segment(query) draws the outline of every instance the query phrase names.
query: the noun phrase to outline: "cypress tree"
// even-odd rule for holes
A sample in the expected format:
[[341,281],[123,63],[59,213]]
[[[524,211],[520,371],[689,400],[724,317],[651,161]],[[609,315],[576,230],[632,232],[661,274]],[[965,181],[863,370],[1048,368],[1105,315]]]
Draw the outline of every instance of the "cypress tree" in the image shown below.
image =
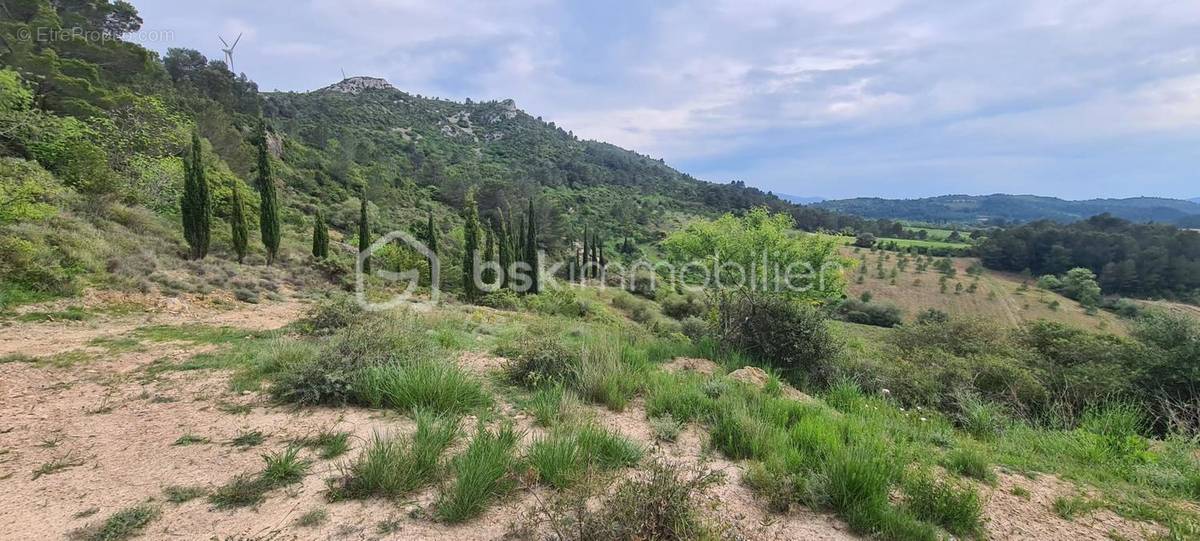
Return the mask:
[[508,283],[512,259],[511,242],[506,221],[502,214],[497,221],[499,225],[498,253],[499,263],[501,270],[500,280],[501,282],[501,287],[507,287]]
[[239,264],[243,262],[245,256],[248,250],[248,228],[245,216],[244,204],[239,186],[240,182],[235,179],[231,185],[232,194],[231,199],[230,220],[232,244]]
[[[360,256],[366,252],[370,246],[368,214],[368,203],[366,193],[366,188],[365,183],[361,186],[360,193],[360,212],[358,234],[358,241]],[[370,258],[366,256],[363,260],[362,270],[366,274],[371,274]]]
[[528,210],[527,225],[527,235],[524,248],[526,262],[531,266],[531,280],[530,291],[535,294],[540,293],[540,282],[537,247],[537,240],[536,223],[533,202],[530,198]]
[[317,209],[315,214],[313,236],[312,254],[315,258],[324,259],[328,257],[328,229],[321,210]]
[[476,274],[475,256],[479,249],[479,220],[474,188],[467,191],[463,212],[464,216],[464,234],[463,275],[463,286],[465,299],[469,302],[477,301],[480,292],[476,286],[474,278]]
[[602,239],[598,243],[598,263],[601,270],[606,267],[607,261],[604,255],[604,243]]
[[260,224],[261,238],[267,253],[267,265],[271,265],[274,261],[279,249],[281,238],[277,194],[272,174],[266,135],[265,121],[260,118],[259,122],[257,140],[258,151],[257,168],[257,185],[260,195]]
[[427,248],[436,256],[438,252],[437,232],[434,220],[432,209],[429,209],[428,214],[428,219],[426,235],[426,240]]
[[[490,263],[494,261],[496,256],[495,252],[494,235],[491,227],[485,227],[485,244],[483,262]],[[495,273],[489,268],[483,272],[483,282],[489,284],[493,283],[495,279]]]
[[588,242],[589,231],[588,227],[585,223],[585,229],[583,237],[582,253],[580,259],[580,270],[581,268],[580,278],[581,284],[587,278],[591,268],[588,266],[589,240]]
[[597,247],[598,249],[598,236],[594,233],[591,238],[591,250],[589,256],[589,260],[591,269],[592,277],[599,277],[599,261]]
[[191,259],[203,259],[207,254],[209,246],[211,211],[211,197],[205,175],[202,157],[202,149],[198,132],[193,131],[190,155],[184,160],[185,170],[184,192],[181,201],[181,212],[185,239],[189,246]]

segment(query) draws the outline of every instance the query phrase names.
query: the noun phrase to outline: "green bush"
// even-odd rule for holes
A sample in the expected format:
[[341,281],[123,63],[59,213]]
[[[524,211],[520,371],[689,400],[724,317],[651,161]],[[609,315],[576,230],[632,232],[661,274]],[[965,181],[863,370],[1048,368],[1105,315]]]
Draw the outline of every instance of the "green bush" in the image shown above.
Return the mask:
[[707,315],[709,308],[707,300],[701,292],[689,289],[681,293],[667,295],[659,301],[662,307],[662,313],[677,320],[684,320],[688,318],[702,318]]
[[974,537],[982,533],[982,503],[977,492],[973,487],[936,479],[927,472],[918,472],[904,482],[905,508],[919,519],[938,524],[954,535]]
[[902,323],[903,315],[899,308],[892,304],[880,303],[873,303],[851,299],[848,299],[839,304],[835,312],[840,319],[853,323],[884,327],[894,327]]
[[829,360],[838,354],[840,346],[831,333],[824,315],[816,308],[777,296],[765,294],[748,294],[726,299],[720,306],[720,332],[722,344],[783,370],[811,374],[821,371]]
[[545,385],[570,384],[579,356],[561,342],[558,337],[551,333],[532,330],[523,334],[514,342],[503,345],[496,350],[497,354],[509,359],[503,368],[506,379],[510,382],[530,388],[539,387]]

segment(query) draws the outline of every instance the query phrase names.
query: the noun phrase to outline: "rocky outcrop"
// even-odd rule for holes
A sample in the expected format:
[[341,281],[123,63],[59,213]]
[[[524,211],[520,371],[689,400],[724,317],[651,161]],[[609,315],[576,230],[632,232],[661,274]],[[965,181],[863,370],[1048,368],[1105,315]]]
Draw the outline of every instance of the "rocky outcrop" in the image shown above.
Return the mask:
[[396,90],[393,86],[384,79],[380,78],[360,76],[348,78],[322,89],[322,91],[329,91],[353,94],[357,94],[365,90],[381,89],[388,90]]

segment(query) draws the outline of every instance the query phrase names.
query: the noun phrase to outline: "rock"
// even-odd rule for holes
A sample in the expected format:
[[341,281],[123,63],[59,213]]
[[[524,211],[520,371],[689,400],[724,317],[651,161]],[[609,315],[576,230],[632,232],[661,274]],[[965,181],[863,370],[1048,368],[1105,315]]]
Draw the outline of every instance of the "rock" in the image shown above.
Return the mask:
[[[728,377],[736,381],[739,381],[762,389],[770,379],[767,373],[758,367],[747,366],[729,373]],[[781,394],[783,398],[804,402],[816,402],[812,397],[784,383],[781,387]]]
[[330,91],[353,94],[357,94],[365,90],[374,89],[396,89],[384,79],[373,77],[357,76],[347,78],[339,82],[324,88],[323,91]]

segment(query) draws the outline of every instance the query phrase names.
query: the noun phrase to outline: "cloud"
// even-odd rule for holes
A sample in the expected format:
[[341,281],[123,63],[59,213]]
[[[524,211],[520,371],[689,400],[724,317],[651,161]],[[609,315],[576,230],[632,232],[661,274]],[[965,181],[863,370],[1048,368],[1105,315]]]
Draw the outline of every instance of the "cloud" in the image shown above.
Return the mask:
[[[1120,195],[1121,183],[1097,184],[1096,175],[1154,179],[1166,195],[1193,195],[1186,175],[1146,165],[1157,154],[1160,163],[1179,163],[1181,144],[1200,142],[1200,2],[1092,0],[932,3],[913,0],[812,1],[768,0],[684,0],[656,3],[626,0],[598,3],[557,0],[449,0],[433,3],[410,0],[268,0],[253,4],[216,0],[212,8],[162,0],[139,0],[148,24],[170,20],[205,44],[212,40],[209,28],[246,30],[254,45],[239,51],[238,65],[266,88],[305,90],[327,85],[340,70],[385,77],[401,88],[426,95],[476,99],[513,98],[524,108],[577,133],[660,157],[702,178],[743,180],[789,194],[844,192],[851,176],[865,191],[900,182],[914,190],[955,186],[969,192],[1005,191],[1009,186],[1033,186],[1082,196]],[[1151,156],[1145,160],[1120,151],[1137,145]],[[803,187],[787,184],[797,169],[806,171]],[[306,58],[305,70],[280,59]],[[1124,155],[1121,161],[1098,157]]]

